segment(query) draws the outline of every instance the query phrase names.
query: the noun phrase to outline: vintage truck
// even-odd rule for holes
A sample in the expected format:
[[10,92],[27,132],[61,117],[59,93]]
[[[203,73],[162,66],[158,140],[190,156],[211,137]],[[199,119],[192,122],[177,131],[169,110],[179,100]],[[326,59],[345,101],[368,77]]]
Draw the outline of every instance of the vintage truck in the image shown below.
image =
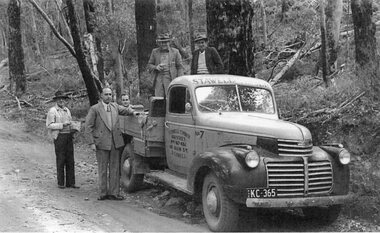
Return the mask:
[[202,202],[204,216],[210,229],[214,231],[236,231],[240,208],[301,208],[305,217],[315,218],[323,223],[331,223],[338,217],[342,205],[352,197],[349,191],[349,171],[350,153],[340,144],[313,146],[311,134],[308,129],[298,124],[280,120],[272,88],[267,82],[256,78],[228,75],[192,75],[177,78],[171,82],[166,99],[159,97],[151,98],[149,111],[144,112],[139,118],[126,117],[122,125],[122,130],[133,137],[132,143],[126,145],[127,155],[122,166],[122,183],[128,192],[136,191],[144,180],[144,176],[153,178],[195,197]]

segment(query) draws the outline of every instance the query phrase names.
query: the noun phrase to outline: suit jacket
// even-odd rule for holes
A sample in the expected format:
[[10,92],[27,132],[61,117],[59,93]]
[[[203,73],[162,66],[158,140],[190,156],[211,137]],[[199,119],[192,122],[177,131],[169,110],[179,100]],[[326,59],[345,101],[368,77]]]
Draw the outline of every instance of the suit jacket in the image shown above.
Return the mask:
[[[58,108],[57,103],[55,106],[50,108],[47,115],[46,122],[46,126],[48,129],[48,134],[49,138],[53,139],[57,139],[59,133],[63,128],[63,121],[58,113]],[[72,119],[71,114],[68,108],[64,107],[63,109],[66,113],[70,122]]]
[[[170,47],[169,50],[169,72],[172,80],[184,74],[182,60],[181,56],[178,50],[174,48]],[[159,72],[154,68],[161,63],[161,55],[160,48],[156,48],[154,49],[153,49],[149,60],[147,65],[148,71],[152,73],[153,80],[155,80],[159,74]]]
[[[209,73],[212,74],[218,74],[223,73],[223,64],[221,59],[217,51],[214,47],[206,47],[205,51],[205,55],[206,65]],[[191,66],[191,74],[197,74],[198,64],[199,55],[200,51],[196,50],[195,52],[194,50]]]
[[109,125],[106,112],[103,104],[100,100],[99,103],[91,107],[86,118],[86,124],[85,122],[86,132],[90,144],[95,143],[97,149],[104,150],[111,150],[111,143],[114,143],[116,149],[124,146],[124,142],[120,128],[119,115],[131,115],[135,112],[131,108],[127,108],[119,105],[115,103],[110,103],[112,121],[113,125]]

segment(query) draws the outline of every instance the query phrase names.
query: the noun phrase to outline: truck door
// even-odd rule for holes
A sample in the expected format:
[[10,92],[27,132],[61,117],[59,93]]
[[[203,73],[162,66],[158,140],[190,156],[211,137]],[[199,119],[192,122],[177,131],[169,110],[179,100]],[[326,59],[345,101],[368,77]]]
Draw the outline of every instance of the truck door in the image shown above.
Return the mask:
[[190,93],[187,86],[177,85],[170,88],[168,96],[168,102],[165,126],[165,137],[166,157],[169,169],[186,175],[195,153],[195,124],[191,112],[187,112],[185,108],[185,104],[191,102]]

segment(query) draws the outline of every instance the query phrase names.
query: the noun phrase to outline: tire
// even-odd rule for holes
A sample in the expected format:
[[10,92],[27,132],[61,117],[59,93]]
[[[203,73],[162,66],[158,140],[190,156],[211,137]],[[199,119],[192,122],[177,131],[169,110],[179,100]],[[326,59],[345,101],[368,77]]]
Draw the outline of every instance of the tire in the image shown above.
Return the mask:
[[134,168],[133,151],[133,147],[131,144],[127,144],[125,148],[124,149],[121,163],[122,163],[121,169],[120,174],[121,172],[121,184],[125,191],[129,193],[137,191],[140,187],[142,187],[144,176],[144,174],[134,174],[133,172]]
[[303,208],[302,210],[305,217],[307,219],[319,222],[320,223],[326,225],[332,224],[338,217],[340,213],[342,205],[332,205],[334,206],[322,207],[311,207]]
[[239,217],[239,210],[238,205],[228,198],[223,189],[221,180],[213,173],[209,173],[205,178],[203,183],[202,192],[202,201],[203,211],[205,218],[210,230],[215,231],[235,231],[237,228]]

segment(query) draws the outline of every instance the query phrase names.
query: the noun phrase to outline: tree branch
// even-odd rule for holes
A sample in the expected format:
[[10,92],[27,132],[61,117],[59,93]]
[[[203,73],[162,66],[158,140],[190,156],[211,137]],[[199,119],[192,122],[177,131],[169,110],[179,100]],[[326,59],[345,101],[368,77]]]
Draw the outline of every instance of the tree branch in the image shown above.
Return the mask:
[[55,27],[53,23],[50,19],[49,17],[37,3],[33,0],[29,0],[29,1],[36,9],[41,15],[49,25],[52,30],[52,31],[57,38],[64,44],[72,55],[76,58],[76,54],[73,47],[70,44],[70,43],[65,40],[60,34]]

